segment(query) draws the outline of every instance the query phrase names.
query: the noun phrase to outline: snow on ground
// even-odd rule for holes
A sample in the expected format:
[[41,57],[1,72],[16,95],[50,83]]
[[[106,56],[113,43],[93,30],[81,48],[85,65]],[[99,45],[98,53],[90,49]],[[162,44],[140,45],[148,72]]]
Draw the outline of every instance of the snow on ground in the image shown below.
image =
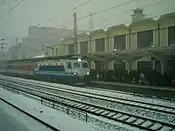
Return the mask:
[[[134,94],[125,93],[118,91],[102,89],[86,88],[77,87],[65,85],[54,83],[47,82],[41,81],[32,80],[13,77],[9,77],[7,78],[12,78],[18,80],[23,80],[27,82],[37,83],[38,84],[49,85],[54,87],[57,88],[72,89],[76,91],[80,91],[92,93],[97,94],[103,95],[111,97],[120,98],[128,100],[132,100],[139,101],[147,103],[158,104],[163,105],[169,107],[174,107],[175,109],[175,102],[173,101],[166,100],[162,99],[146,97],[139,96],[135,96]],[[52,88],[51,86],[50,88]]]
[[[115,130],[125,131],[138,130],[138,129],[118,122],[114,122],[97,116],[95,116],[88,114],[88,120],[87,124],[86,122],[79,119],[79,120],[76,119],[67,115],[66,113],[50,108],[44,105],[40,104],[40,101],[37,101],[28,97],[23,96],[25,95],[15,94],[1,88],[0,89],[0,94],[1,98],[5,99],[26,111],[38,117],[48,123],[49,123],[55,127],[56,127],[62,131],[106,131],[117,131]],[[78,114],[79,116],[80,118],[80,114]],[[39,112],[44,111],[41,113]]]
[[[36,101],[29,98],[25,97],[21,95],[17,95],[9,92],[2,89],[0,89],[0,94],[1,98],[2,98],[26,111],[31,114],[56,127],[62,131],[96,131],[100,129],[96,129],[96,127],[79,120],[74,119],[62,112],[57,111],[53,109],[40,104],[40,103]],[[43,111],[42,113],[39,111]]]

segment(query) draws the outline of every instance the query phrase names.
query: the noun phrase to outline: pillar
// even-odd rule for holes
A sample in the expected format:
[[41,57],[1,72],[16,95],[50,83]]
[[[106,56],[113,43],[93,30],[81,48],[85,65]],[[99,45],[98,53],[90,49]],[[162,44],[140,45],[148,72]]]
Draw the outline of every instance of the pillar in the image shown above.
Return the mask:
[[105,39],[105,52],[109,52],[109,38],[108,33]]
[[111,70],[113,70],[113,61],[111,61],[108,65],[108,69]]
[[159,45],[160,44],[158,39],[160,38],[158,36],[159,30],[155,29],[153,31],[153,45],[154,47],[158,47]]
[[162,60],[160,61],[161,65],[161,74],[165,74],[163,73],[166,72],[167,66],[167,61],[166,60]]
[[138,67],[134,67],[136,66],[135,63],[136,61],[133,59],[129,59],[131,60],[127,60],[127,69],[128,73],[133,70],[137,68]]
[[157,70],[155,69],[156,67],[156,61],[154,60],[152,60],[153,64],[153,68],[152,66],[153,71]]
[[89,69],[95,69],[95,62],[93,61],[91,61],[91,68]]

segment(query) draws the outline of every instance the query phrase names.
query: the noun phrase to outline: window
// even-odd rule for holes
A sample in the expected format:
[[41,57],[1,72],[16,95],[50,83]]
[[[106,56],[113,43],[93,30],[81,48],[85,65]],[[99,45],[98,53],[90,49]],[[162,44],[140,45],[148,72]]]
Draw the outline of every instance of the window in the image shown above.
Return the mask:
[[83,63],[82,64],[83,69],[84,68],[88,68],[88,64],[85,62]]
[[119,36],[115,36],[114,39],[114,49],[125,49],[126,47],[126,35],[117,35]]
[[137,48],[150,48],[148,47],[152,46],[153,42],[153,30],[149,30],[147,31],[138,32],[137,35]]
[[88,52],[88,41],[83,41],[85,42],[81,42],[80,45],[80,54],[83,56],[87,56]]
[[175,44],[175,26],[170,26],[172,27],[168,27],[168,45],[170,45]]
[[78,62],[74,63],[74,68],[80,68],[80,63],[76,63]]
[[96,45],[95,43],[96,47],[96,52],[106,51],[105,50],[105,39],[103,38],[99,39],[96,39],[95,41]]
[[68,69],[72,69],[71,63],[68,63],[67,69],[68,67]]

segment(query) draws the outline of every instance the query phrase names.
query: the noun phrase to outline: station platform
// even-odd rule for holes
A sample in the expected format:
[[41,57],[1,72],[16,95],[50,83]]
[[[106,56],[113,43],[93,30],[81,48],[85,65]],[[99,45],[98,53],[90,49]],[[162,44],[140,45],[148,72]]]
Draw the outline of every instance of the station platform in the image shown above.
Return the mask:
[[[22,124],[15,118],[10,115],[12,112],[8,112],[8,114],[5,110],[1,109],[0,110],[0,130],[3,131],[30,131],[29,129]],[[1,101],[0,103],[0,107],[2,107]]]
[[106,89],[121,91],[135,93],[143,94],[152,96],[165,97],[175,98],[174,93],[175,95],[175,86],[174,88],[172,87],[159,87],[147,85],[132,84],[116,82],[112,82],[96,81],[91,81],[91,86],[94,87]]

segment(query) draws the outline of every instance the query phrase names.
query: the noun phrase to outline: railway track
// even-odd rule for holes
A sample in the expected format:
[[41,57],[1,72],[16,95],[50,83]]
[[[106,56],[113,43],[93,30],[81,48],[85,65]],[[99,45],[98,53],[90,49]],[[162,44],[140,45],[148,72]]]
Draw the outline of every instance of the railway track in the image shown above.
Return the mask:
[[[150,98],[149,96],[145,96],[141,94],[130,93],[128,92],[115,91],[104,89],[98,88],[94,90],[95,89],[91,87],[85,88],[71,88],[67,89],[67,86],[63,87],[64,86],[58,86],[58,84],[54,83],[51,84],[47,82],[45,82],[30,80],[22,79],[22,80],[19,78],[14,78],[10,80],[13,80],[15,83],[17,79],[18,82],[26,82],[26,84],[31,84],[29,83],[35,84],[39,84],[46,87],[47,88],[51,87],[53,91],[55,89],[59,90],[63,89],[64,90],[70,91],[77,92],[85,94],[97,95],[103,97],[105,97],[109,99],[112,98],[110,99],[126,100],[132,102],[142,103],[145,104],[158,105],[162,107],[167,107],[169,108],[170,106],[174,107],[175,109],[175,99],[167,98],[163,98],[161,99],[153,96]],[[101,92],[100,93],[98,92],[97,91],[97,90]],[[107,92],[108,94],[105,93]],[[151,104],[150,102],[151,99]],[[155,100],[157,101],[154,101]],[[172,105],[173,103],[173,106]]]
[[1,82],[5,86],[12,88],[16,87],[19,90],[23,91],[37,95],[45,99],[58,103],[69,106],[88,113],[115,121],[119,122],[136,127],[140,129],[149,130],[173,130],[175,127],[175,108],[174,106],[170,107],[158,104],[159,105],[153,104],[145,103],[143,102],[129,100],[131,101],[129,101],[117,98],[110,97],[106,97],[103,95],[96,94],[85,92],[87,93],[80,91],[79,92],[74,90],[75,91],[68,89],[67,90],[51,86],[40,84],[36,82],[30,82],[30,83],[24,80],[18,81],[14,79],[2,79],[1,77]]

